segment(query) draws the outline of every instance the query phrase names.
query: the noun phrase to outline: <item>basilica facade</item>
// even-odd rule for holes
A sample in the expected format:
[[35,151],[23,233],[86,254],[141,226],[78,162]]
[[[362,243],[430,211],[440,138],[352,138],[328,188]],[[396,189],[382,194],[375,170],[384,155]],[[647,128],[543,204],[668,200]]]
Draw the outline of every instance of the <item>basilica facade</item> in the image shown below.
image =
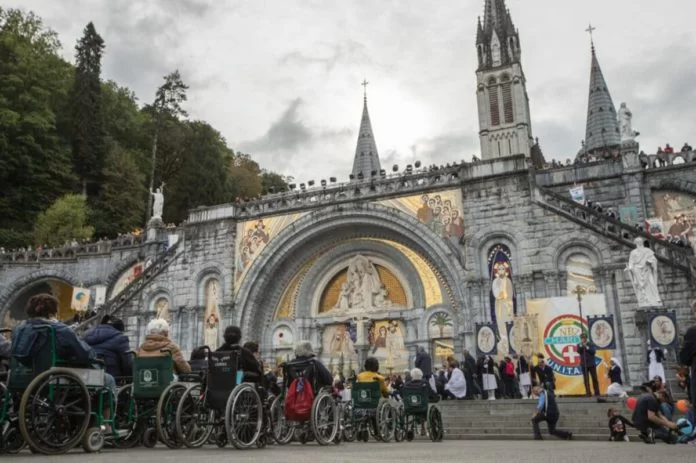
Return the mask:
[[[273,366],[291,357],[296,341],[310,339],[319,357],[334,371],[346,374],[358,369],[366,356],[377,356],[384,371],[397,372],[412,366],[417,346],[426,347],[437,363],[466,349],[479,354],[531,356],[543,351],[559,373],[568,377],[569,394],[579,378],[574,343],[582,329],[593,327],[605,356],[621,357],[630,384],[644,381],[647,341],[669,348],[677,346],[680,332],[695,321],[689,307],[696,298],[696,266],[690,245],[696,238],[685,226],[681,245],[664,239],[673,224],[696,222],[696,155],[692,151],[663,157],[641,155],[635,137],[621,137],[618,118],[593,46],[586,141],[581,156],[594,155],[596,161],[549,168],[533,134],[518,32],[503,0],[486,0],[475,43],[478,107],[482,158],[472,163],[455,160],[444,166],[381,166],[365,96],[352,169],[345,182],[321,182],[321,186],[298,186],[248,202],[191,210],[187,221],[175,230],[154,229],[149,237],[53,255],[21,255],[0,261],[0,318],[7,325],[22,319],[22,302],[41,288],[60,293],[79,286],[104,295],[95,307],[124,319],[133,347],[142,342],[147,321],[156,317],[169,319],[174,339],[188,352],[200,345],[218,346],[225,325],[240,325],[245,339],[258,341],[267,364]],[[661,305],[640,307],[626,266],[635,238],[643,238],[655,254]],[[657,313],[672,320],[672,338],[650,328]],[[662,235],[641,225],[657,221],[666,229]]]

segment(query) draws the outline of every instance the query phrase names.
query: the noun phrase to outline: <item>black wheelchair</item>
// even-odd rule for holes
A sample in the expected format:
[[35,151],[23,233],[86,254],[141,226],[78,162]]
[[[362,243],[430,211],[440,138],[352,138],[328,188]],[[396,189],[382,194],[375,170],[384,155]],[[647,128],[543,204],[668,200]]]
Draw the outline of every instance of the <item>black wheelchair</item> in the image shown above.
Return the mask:
[[[80,444],[86,452],[98,452],[104,444],[106,427],[112,427],[112,437],[116,438],[113,418],[114,414],[114,398],[111,392],[105,385],[105,373],[99,361],[95,360],[80,362],[57,358],[55,327],[49,324],[32,327],[37,331],[37,350],[31,358],[13,358],[3,395],[2,416],[0,421],[3,425],[3,447],[13,451],[20,451],[24,440],[33,452],[48,455],[64,454]],[[18,424],[20,436],[15,431]],[[110,418],[104,416],[107,409]]]
[[393,438],[396,426],[396,411],[388,399],[382,397],[379,381],[357,382],[353,384],[351,393],[352,403],[349,420],[344,427],[344,435],[346,429],[351,429],[351,434],[355,435],[359,441],[367,442],[371,433],[378,441],[388,442]]
[[213,438],[218,447],[226,447],[228,440],[236,449],[246,449],[253,446],[262,447],[267,443],[266,435],[268,411],[264,400],[266,394],[258,383],[249,381],[257,378],[252,378],[250,373],[245,373],[239,368],[240,358],[240,350],[213,352],[207,347],[203,347],[208,351],[208,368],[204,383],[192,385],[187,388],[178,404],[176,414],[176,429],[178,438],[189,448],[201,447]]
[[430,403],[429,396],[429,389],[421,387],[409,387],[407,384],[403,389],[403,408],[397,409],[397,434],[401,435],[405,434],[405,438],[410,442],[414,439],[418,426],[425,423],[429,437],[434,442],[438,442],[442,441],[444,434],[442,415],[440,410],[437,405]]
[[312,359],[301,362],[292,362],[283,364],[283,386],[281,395],[276,398],[270,408],[273,433],[276,441],[280,444],[289,444],[295,435],[303,445],[314,438],[321,445],[340,444],[340,427],[341,420],[339,414],[340,407],[330,387],[318,388],[315,380],[310,383],[315,395],[309,420],[300,422],[288,420],[285,414],[285,397],[293,380],[301,378],[317,378],[316,361]]

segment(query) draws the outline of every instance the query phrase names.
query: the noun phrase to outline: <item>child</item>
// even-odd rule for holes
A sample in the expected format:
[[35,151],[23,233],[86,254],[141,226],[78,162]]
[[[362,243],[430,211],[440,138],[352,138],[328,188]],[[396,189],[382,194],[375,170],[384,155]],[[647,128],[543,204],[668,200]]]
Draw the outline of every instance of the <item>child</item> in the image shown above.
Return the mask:
[[627,434],[626,425],[634,427],[633,423],[626,418],[619,414],[618,410],[610,408],[607,413],[609,420],[609,428],[611,434],[609,440],[616,442],[622,441],[629,442],[629,437]]

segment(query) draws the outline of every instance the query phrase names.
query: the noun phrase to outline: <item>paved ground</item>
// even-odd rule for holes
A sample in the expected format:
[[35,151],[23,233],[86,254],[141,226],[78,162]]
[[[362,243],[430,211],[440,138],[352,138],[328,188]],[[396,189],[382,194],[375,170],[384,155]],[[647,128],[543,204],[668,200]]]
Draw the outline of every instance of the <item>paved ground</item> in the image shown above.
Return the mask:
[[577,442],[565,442],[546,440],[542,442],[526,441],[464,441],[456,440],[434,444],[428,441],[396,444],[362,443],[343,444],[338,446],[319,447],[315,444],[292,444],[284,447],[272,446],[262,450],[237,451],[233,449],[219,449],[212,447],[194,450],[183,449],[171,450],[165,448],[147,449],[141,448],[127,451],[107,450],[94,456],[78,452],[59,457],[39,457],[26,452],[16,456],[2,455],[2,462],[18,462],[38,460],[60,463],[117,463],[121,462],[140,463],[166,462],[171,463],[211,463],[224,460],[239,463],[253,462],[294,463],[344,462],[348,463],[365,462],[392,463],[466,462],[560,462],[564,463],[585,462],[591,463],[606,462],[664,462],[675,463],[696,461],[696,447],[684,445],[669,445],[664,444],[648,445],[641,443]]

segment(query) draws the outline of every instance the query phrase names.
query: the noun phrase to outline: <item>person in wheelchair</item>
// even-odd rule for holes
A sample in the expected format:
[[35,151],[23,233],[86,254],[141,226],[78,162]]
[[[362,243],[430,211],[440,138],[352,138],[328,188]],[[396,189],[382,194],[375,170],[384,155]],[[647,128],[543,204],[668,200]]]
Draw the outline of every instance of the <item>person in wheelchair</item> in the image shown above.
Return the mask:
[[379,374],[379,361],[374,357],[368,357],[366,360],[364,366],[365,370],[357,375],[357,382],[367,382],[378,381],[380,386],[380,390],[384,398],[389,397],[389,391],[383,376]]
[[271,371],[266,371],[260,352],[259,344],[253,341],[249,341],[244,344],[243,348],[249,350],[253,355],[255,359],[259,362],[259,366],[262,373],[262,379],[261,383],[265,390],[277,397],[281,391],[277,383],[277,376]]
[[137,357],[158,357],[166,355],[163,350],[170,351],[174,365],[174,369],[177,374],[185,374],[191,372],[191,368],[188,362],[184,358],[182,353],[178,345],[172,341],[168,337],[170,329],[169,325],[165,319],[154,319],[148,323],[146,330],[146,335],[144,343],[140,346],[137,352]]
[[191,353],[189,363],[193,374],[194,373],[205,374],[208,369],[208,361],[205,347],[196,347]]
[[295,359],[294,359],[287,363],[287,367],[292,370],[293,365],[300,365],[311,361],[315,366],[315,368],[311,370],[310,374],[315,375],[308,378],[310,382],[320,389],[324,387],[333,387],[333,378],[331,374],[321,361],[317,359],[314,353],[312,345],[310,341],[300,341],[295,348]]
[[244,372],[244,381],[262,384],[264,383],[264,376],[259,362],[252,352],[246,348],[240,345],[242,336],[241,329],[236,326],[228,326],[224,332],[223,338],[225,342],[215,352],[240,351],[239,362],[239,366]]
[[[428,381],[424,379],[423,373],[419,368],[415,368],[410,371],[410,380],[404,384],[404,395],[410,391],[427,391],[429,403],[435,403],[440,400],[440,396],[433,390]],[[421,421],[421,435],[426,435],[425,421]]]
[[[13,341],[11,351],[11,355],[27,366],[48,340],[46,330],[39,327],[47,325],[52,326],[55,332],[55,356],[71,366],[81,365],[93,369],[96,355],[90,346],[79,340],[75,332],[67,325],[57,320],[59,301],[53,296],[49,294],[38,294],[29,299],[26,308],[26,313],[29,318],[13,329],[12,336]],[[114,377],[105,372],[104,377],[104,385],[112,394],[115,403],[117,396],[117,389]],[[107,405],[104,411],[104,418],[110,418],[110,411]]]
[[8,371],[9,365],[11,347],[11,343],[4,335],[0,334],[0,374],[4,374]]
[[107,315],[102,318],[99,325],[87,332],[84,338],[84,342],[87,343],[104,362],[106,372],[116,378],[128,377],[132,376],[132,357],[130,353],[129,339],[123,332],[124,327],[123,322],[117,319],[113,319]]

